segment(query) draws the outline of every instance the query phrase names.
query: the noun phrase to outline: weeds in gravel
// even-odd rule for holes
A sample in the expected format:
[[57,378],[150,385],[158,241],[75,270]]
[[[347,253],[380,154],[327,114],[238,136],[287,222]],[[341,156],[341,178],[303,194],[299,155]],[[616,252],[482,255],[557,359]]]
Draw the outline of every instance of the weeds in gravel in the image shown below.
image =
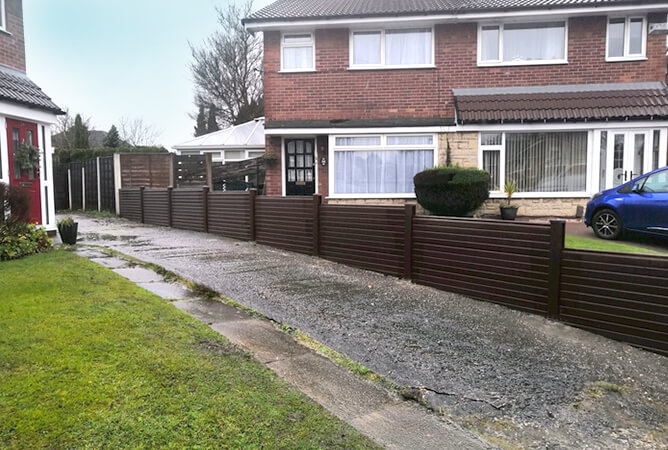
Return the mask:
[[609,382],[605,381],[597,381],[588,386],[585,391],[589,397],[597,399],[602,397],[605,392],[610,392],[619,393],[623,391],[623,387],[614,383]]

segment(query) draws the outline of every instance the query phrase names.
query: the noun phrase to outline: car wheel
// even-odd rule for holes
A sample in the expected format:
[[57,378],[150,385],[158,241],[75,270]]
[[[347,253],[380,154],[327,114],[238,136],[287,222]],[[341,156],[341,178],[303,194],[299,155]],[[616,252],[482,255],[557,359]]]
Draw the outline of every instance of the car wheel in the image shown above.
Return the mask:
[[595,234],[599,238],[611,240],[618,239],[622,234],[623,229],[621,221],[617,213],[609,209],[604,209],[595,213],[592,222],[592,227]]

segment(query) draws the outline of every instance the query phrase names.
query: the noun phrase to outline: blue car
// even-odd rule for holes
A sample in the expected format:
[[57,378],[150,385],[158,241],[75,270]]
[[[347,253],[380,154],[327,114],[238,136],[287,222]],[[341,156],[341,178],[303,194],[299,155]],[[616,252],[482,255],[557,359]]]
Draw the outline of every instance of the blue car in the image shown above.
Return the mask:
[[594,195],[587,205],[584,220],[586,226],[591,226],[597,237],[604,239],[619,239],[625,231],[630,231],[662,236],[668,236],[668,166],[655,170],[632,180],[622,185]]

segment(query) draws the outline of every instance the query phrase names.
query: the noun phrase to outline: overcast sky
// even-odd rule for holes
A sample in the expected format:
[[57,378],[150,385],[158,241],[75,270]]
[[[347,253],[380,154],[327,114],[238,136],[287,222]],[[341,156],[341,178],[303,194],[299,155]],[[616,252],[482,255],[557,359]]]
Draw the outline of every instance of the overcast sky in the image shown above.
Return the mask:
[[[117,0],[112,2],[95,0],[25,0],[23,4],[26,43],[27,73],[60,107],[90,118],[93,128],[106,131],[122,117],[140,117],[162,131],[159,142],[167,148],[192,137],[194,122],[188,115],[196,110],[193,102],[193,85],[189,67],[191,56],[188,41],[198,45],[218,27],[215,10],[216,6],[225,8],[231,2],[222,0]],[[255,0],[255,9],[271,3],[271,0]]]

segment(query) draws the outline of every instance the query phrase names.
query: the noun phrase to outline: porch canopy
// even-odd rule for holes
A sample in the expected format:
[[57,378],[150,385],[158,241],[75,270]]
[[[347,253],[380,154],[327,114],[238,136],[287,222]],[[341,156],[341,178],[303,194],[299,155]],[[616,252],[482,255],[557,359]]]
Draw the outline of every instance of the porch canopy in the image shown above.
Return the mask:
[[643,82],[637,83],[582,84],[521,87],[458,89],[453,89],[455,103],[457,124],[564,122],[602,121],[613,120],[655,120],[668,118],[668,89],[664,82]]
[[265,146],[264,125],[264,117],[260,117],[245,123],[203,135],[173,146],[173,148],[180,152],[189,153],[193,151],[210,150],[245,150],[254,149],[263,150]]

